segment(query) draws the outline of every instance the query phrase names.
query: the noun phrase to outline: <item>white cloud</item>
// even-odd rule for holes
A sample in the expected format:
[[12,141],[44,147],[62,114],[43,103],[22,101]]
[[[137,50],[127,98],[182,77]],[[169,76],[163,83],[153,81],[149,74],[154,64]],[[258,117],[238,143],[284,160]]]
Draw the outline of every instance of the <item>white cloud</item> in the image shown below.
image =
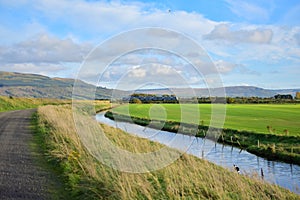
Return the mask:
[[10,46],[0,46],[0,71],[8,71],[30,73],[34,73],[51,76],[70,77],[74,77],[75,72],[79,69],[79,64],[83,61],[84,57],[91,49],[91,45],[83,43],[81,44],[74,43],[72,39],[60,39],[56,37],[45,34],[39,34],[34,37],[24,41],[15,44]]
[[105,84],[106,85],[118,89],[130,89],[142,86],[149,83],[159,85],[163,85],[167,87],[189,87],[193,84],[197,85],[203,81],[203,77],[195,71],[193,71],[192,66],[187,67],[185,66],[170,66],[158,63],[144,63],[146,64],[135,66],[112,66],[103,74],[101,79],[99,83],[101,85]]
[[131,78],[145,78],[147,72],[146,69],[144,69],[140,67],[133,67],[132,70],[131,69],[128,73],[128,77]]
[[157,67],[154,72],[153,75],[158,74],[168,75],[172,75],[173,71],[174,72],[171,67],[167,66],[162,66],[164,67]]
[[225,60],[218,60],[214,62],[215,64],[215,65],[220,73],[226,73],[230,72],[235,69],[235,68],[239,66],[240,65],[236,64],[224,61]]
[[272,42],[264,44],[252,45],[251,44],[247,45],[237,45],[237,54],[242,63],[247,60],[254,60],[259,61],[267,65],[273,65],[282,62],[291,62],[300,63],[300,49],[297,43],[297,39],[295,36],[300,33],[300,27],[284,27],[272,26],[268,28],[272,28],[273,32]]
[[0,52],[0,63],[49,63],[72,62],[82,62],[84,57],[88,52],[91,48],[91,46],[86,44],[78,44],[74,43],[71,39],[60,39],[46,34],[42,34],[30,39],[13,45],[9,47],[2,46]]
[[114,2],[104,2],[102,1],[88,2],[80,0],[69,1],[65,0],[56,0],[50,1],[46,0],[43,0],[35,2],[34,7],[46,20],[52,23],[58,23],[66,26],[71,31],[76,31],[95,38],[102,39],[103,35],[106,36],[114,34],[131,29],[145,27],[160,27],[172,29],[186,33],[206,34],[212,29],[215,23],[212,21],[205,18],[200,14],[196,13],[190,13],[183,11],[168,12],[164,10],[154,9],[152,4],[134,2],[130,3]]
[[[48,73],[53,75],[52,69],[63,71],[62,63],[67,62],[79,64],[87,54],[92,47],[84,41],[93,41],[95,46],[97,41],[102,41],[115,34],[135,28],[152,27],[160,27],[175,30],[191,37],[201,45],[206,48],[215,60],[220,73],[227,74],[234,72],[255,74],[259,66],[250,66],[250,62],[255,61],[265,68],[278,63],[288,61],[298,66],[300,59],[300,26],[284,27],[272,25],[259,25],[212,21],[195,12],[158,10],[153,4],[134,2],[129,3],[121,1],[116,2],[73,0],[75,1],[61,0],[19,1],[13,0],[11,1],[1,1],[0,5],[23,8],[31,13],[30,18],[15,26],[9,26],[5,23],[0,25],[0,36],[2,40],[0,48],[0,63],[3,71],[7,67],[8,71],[12,69],[26,72],[26,68],[31,72]],[[152,80],[157,81],[159,76],[154,76],[155,73],[161,75],[165,74],[164,79],[168,82],[175,70],[178,75],[189,78],[189,82],[200,82],[199,74],[186,68],[186,63],[176,63],[170,55],[139,57],[132,55],[123,58],[118,62],[128,66],[141,65],[145,63],[158,63],[172,66],[172,69],[164,68],[152,68],[152,72],[142,69],[135,70],[131,75],[148,81]],[[233,13],[239,17],[255,22],[267,22],[273,10],[272,0],[261,3],[259,1],[225,0]],[[168,38],[168,40],[162,40],[167,46],[178,47],[181,51],[186,52],[185,57],[190,58],[202,66],[201,71],[204,76],[215,72],[212,66],[204,63],[199,59],[202,55],[189,50],[177,37],[162,35],[162,38]],[[102,59],[107,60],[114,59],[112,56],[131,45],[130,38],[124,38],[125,42],[120,45],[119,41],[108,51],[104,48],[95,55],[98,60]],[[107,78],[122,78],[124,70],[117,67],[105,74]],[[89,70],[84,71],[86,77],[96,76],[99,66]],[[297,16],[297,7],[291,16],[285,16],[290,19]],[[146,35],[137,36],[142,41],[147,39]],[[155,41],[153,45],[161,43],[161,41]]]
[[42,63],[38,64],[32,63],[21,63],[17,64],[9,64],[1,65],[0,67],[0,71],[20,72],[21,73],[31,73],[44,75],[49,76],[61,76],[61,72],[63,71],[66,72],[67,70],[64,65],[56,64]]
[[226,75],[231,73],[232,72],[236,72],[241,74],[256,75],[261,75],[258,72],[250,69],[249,68],[242,64],[238,64],[222,60],[218,60],[214,62],[217,69],[219,73],[223,74],[221,75]]
[[217,39],[233,42],[236,43],[259,43],[257,44],[264,43],[270,43],[272,39],[273,33],[274,32],[270,29],[262,29],[258,28],[254,29],[250,29],[231,30],[229,24],[218,24],[220,25],[216,25],[214,29],[208,34],[203,37],[206,39],[214,40]]
[[[130,3],[97,1],[89,2],[81,0],[67,1],[69,0],[56,0],[50,1],[44,0],[36,1],[32,0],[24,2],[10,1],[6,1],[5,6],[14,7],[24,7],[32,12],[31,18],[31,22],[24,22],[17,34],[11,27],[5,26],[1,27],[5,32],[1,31],[0,36],[7,38],[14,33],[11,40],[12,45],[0,46],[0,63],[4,64],[33,64],[38,67],[40,63],[58,64],[64,62],[75,62],[80,63],[92,47],[79,41],[98,41],[121,31],[144,27],[162,27],[184,32],[189,34],[196,38],[204,34],[209,33],[216,23],[205,18],[200,14],[181,11],[168,12],[154,8],[151,4],[135,2]],[[104,50],[96,54],[97,59],[103,58],[105,60],[113,59],[110,54],[115,55],[115,52]],[[171,45],[175,46],[180,44],[180,39],[168,35],[168,41],[164,40],[166,46]],[[152,59],[154,63],[156,58],[145,58],[147,59],[127,60],[128,63],[135,64],[142,64],[137,62],[148,62]],[[61,39],[60,34],[65,35],[70,35],[78,40],[76,43],[71,38]],[[95,75],[95,71],[91,70],[85,72],[87,77]],[[120,43],[116,43],[116,51],[122,52],[122,47]],[[145,36],[138,36],[141,41],[148,38]],[[126,41],[126,48],[131,43]],[[63,32],[63,30],[69,30],[69,33]],[[54,32],[56,36],[50,34],[50,32]],[[45,26],[50,24],[50,27]]]

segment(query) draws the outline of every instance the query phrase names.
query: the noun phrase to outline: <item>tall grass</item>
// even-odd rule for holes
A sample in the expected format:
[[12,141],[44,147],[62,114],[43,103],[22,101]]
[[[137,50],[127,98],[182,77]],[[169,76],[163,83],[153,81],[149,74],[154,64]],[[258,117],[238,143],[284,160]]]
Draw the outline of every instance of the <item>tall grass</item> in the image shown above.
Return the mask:
[[[0,96],[0,112],[2,112],[14,110],[18,110],[32,108],[37,108],[38,106],[49,105],[53,105],[70,104],[72,103],[71,99],[62,99],[42,98],[12,97]],[[105,100],[98,100],[92,101],[82,100],[82,102],[86,102],[85,104],[93,105],[97,113],[98,112],[107,109],[111,107],[110,102]]]
[[13,110],[18,110],[30,108],[35,108],[42,105],[55,104],[53,105],[69,103],[72,101],[68,100],[52,99],[33,98],[29,98],[13,97],[0,96],[0,112],[8,111]]
[[[78,199],[299,199],[299,196],[277,186],[268,184],[258,178],[251,178],[236,173],[190,155],[183,154],[180,158],[168,166],[159,170],[143,173],[129,173],[118,171],[107,166],[98,161],[92,156],[88,152],[82,144],[77,134],[70,105],[56,106],[50,105],[38,108],[38,133],[43,139],[45,148],[46,156],[55,167],[60,169],[65,181],[66,187],[73,195],[69,198]],[[161,148],[163,145],[130,135],[117,129],[104,125],[100,125],[103,129],[106,137],[116,145],[131,152],[152,152]],[[86,120],[91,122],[94,119],[85,114],[83,121]]]

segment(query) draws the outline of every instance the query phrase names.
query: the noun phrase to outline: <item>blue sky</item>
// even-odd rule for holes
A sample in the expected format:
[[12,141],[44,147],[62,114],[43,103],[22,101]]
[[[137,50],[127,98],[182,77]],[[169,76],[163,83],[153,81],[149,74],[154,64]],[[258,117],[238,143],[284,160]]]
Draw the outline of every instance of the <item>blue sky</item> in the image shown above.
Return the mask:
[[[180,0],[154,1],[148,0],[140,1],[118,0],[120,1],[72,0],[0,0],[0,71],[12,71],[28,73],[34,73],[51,76],[76,78],[81,66],[90,51],[102,42],[122,32],[138,28],[157,27],[169,29],[183,34],[195,40],[208,54],[218,70],[225,86],[240,85],[248,85],[266,88],[300,88],[300,2],[296,0],[285,1],[281,0],[196,0],[184,1]],[[196,78],[194,73],[190,73],[182,65],[182,69],[176,68],[176,72],[184,72],[189,79],[196,81],[189,83],[195,87],[200,87],[204,85]],[[136,66],[131,66],[130,70],[136,75],[138,71],[140,76],[158,76]],[[167,67],[157,71],[165,75],[161,78],[171,78],[174,72]],[[115,80],[121,73],[113,69],[107,75],[107,79]],[[95,71],[85,72],[85,77],[91,76]]]

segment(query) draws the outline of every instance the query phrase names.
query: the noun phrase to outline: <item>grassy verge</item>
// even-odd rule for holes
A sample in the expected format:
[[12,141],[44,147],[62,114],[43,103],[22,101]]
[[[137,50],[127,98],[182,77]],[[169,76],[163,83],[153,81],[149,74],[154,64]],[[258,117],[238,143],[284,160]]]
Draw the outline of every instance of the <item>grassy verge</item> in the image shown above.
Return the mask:
[[[2,112],[14,110],[18,110],[32,108],[36,108],[40,106],[47,105],[53,105],[72,104],[72,100],[68,99],[62,100],[64,99],[60,99],[40,98],[32,98],[12,97],[0,96],[0,112]],[[111,105],[109,101],[104,100],[100,100],[90,101],[85,100],[79,101],[75,101],[76,105],[81,104],[85,106],[93,106],[95,110],[95,112],[100,112],[107,109],[111,108]]]
[[32,116],[31,125],[32,131],[33,129],[34,135],[33,140],[29,143],[35,159],[37,165],[41,167],[50,173],[51,177],[49,175],[48,181],[48,185],[47,189],[49,190],[49,194],[51,194],[50,199],[71,199],[70,190],[69,186],[64,183],[64,178],[62,177],[63,169],[59,166],[57,162],[54,161],[48,152],[49,144],[45,142],[47,137],[47,128],[39,126],[39,119],[36,111]]
[[[277,160],[295,164],[300,164],[300,136],[287,136],[271,134],[258,133],[247,131],[242,131],[230,129],[223,129],[221,134],[217,141],[223,143],[232,145],[248,151],[262,157],[266,158],[270,160]],[[197,137],[205,137],[209,126],[200,125],[196,126],[191,124],[186,123],[182,123],[175,121],[170,121],[152,120],[145,118],[135,117],[107,111],[105,116],[111,119],[120,121],[131,122],[144,126],[149,126],[149,127],[177,133],[178,132],[189,135],[194,135]],[[199,131],[196,133],[192,132],[195,130]],[[179,131],[178,127],[182,128]]]
[[289,163],[296,164],[300,165],[300,136],[287,136],[271,134],[258,133],[245,131],[241,131],[229,129],[224,129],[221,136],[218,141],[238,147],[247,150],[247,151],[270,160],[274,160],[283,161]]
[[12,97],[0,96],[0,112],[2,112],[14,110],[18,110],[32,108],[37,108],[38,106],[47,105],[54,105],[71,103],[71,101],[69,100],[52,99],[32,98],[28,98]]
[[[76,132],[74,121],[70,106],[65,105],[63,106],[46,106],[38,108],[38,129],[41,136],[47,158],[58,169],[62,176],[66,186],[71,193],[70,197],[73,199],[299,199],[299,196],[277,186],[266,183],[258,178],[250,178],[222,168],[218,166],[192,156],[184,154],[177,161],[162,169],[145,173],[129,173],[118,171],[99,162],[95,158],[90,155],[82,144]],[[83,121],[97,124],[97,126],[101,126],[107,138],[115,145],[130,152],[139,153],[152,152],[162,148],[163,145],[133,136],[114,128],[98,124],[86,114]]]

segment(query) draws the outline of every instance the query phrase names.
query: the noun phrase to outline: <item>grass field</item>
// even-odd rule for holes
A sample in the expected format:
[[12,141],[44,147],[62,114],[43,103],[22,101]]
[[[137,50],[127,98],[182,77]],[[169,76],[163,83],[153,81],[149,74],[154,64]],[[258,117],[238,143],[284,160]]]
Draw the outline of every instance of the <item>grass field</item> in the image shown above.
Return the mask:
[[[204,160],[199,159],[193,156],[184,154],[181,158],[164,168],[154,171],[150,171],[146,173],[128,173],[116,170],[101,163],[91,156],[81,142],[75,128],[73,116],[70,105],[56,106],[51,106],[38,107],[38,114],[35,120],[37,128],[36,135],[39,139],[39,145],[43,150],[45,157],[43,158],[51,163],[52,167],[59,170],[65,182],[65,188],[71,192],[70,199],[246,199],[297,199],[299,196],[277,186],[266,183],[254,175],[245,176],[212,164]],[[112,128],[104,125],[100,125],[94,120],[94,116],[87,115],[82,115],[81,121],[84,126],[90,125],[90,130],[97,130],[91,127],[97,126],[101,126],[107,138],[115,145],[130,152],[139,153],[152,152],[162,148],[162,145],[148,140],[130,135],[118,129]],[[89,135],[98,133],[86,133]]]
[[[207,135],[212,139],[244,149],[259,156],[272,160],[277,160],[295,164],[300,164],[300,105],[251,105],[247,104],[239,105],[226,105],[227,109],[224,128],[221,135],[217,137],[213,135]],[[204,104],[197,105],[195,104],[180,105],[176,104],[162,104],[158,105],[142,104],[131,104],[114,108],[113,113],[107,112],[104,116],[123,121],[132,121],[137,124],[144,125],[148,125],[152,127],[174,132],[178,132],[179,122],[181,121],[186,123],[185,128],[180,130],[183,134],[190,134],[202,137],[206,136],[207,131],[211,116],[212,105]],[[191,123],[198,124],[198,132],[194,129],[188,129]],[[181,118],[181,109],[184,110],[185,118]],[[159,122],[151,123],[150,120],[160,120]],[[200,118],[197,119],[197,112],[200,113]],[[217,107],[223,105],[213,105]]]
[[[243,130],[261,133],[272,133],[282,135],[286,135],[288,130],[288,135],[300,136],[300,104],[295,105],[293,104],[273,104],[269,105],[255,104],[228,104],[226,107],[226,115],[224,127],[225,128],[233,129],[242,131]],[[212,104],[190,104],[186,105],[174,104],[160,104],[159,106],[148,104],[130,104],[122,106],[113,109],[113,111],[122,114],[128,114],[129,110],[130,115],[136,117],[149,119],[149,113],[151,113],[151,118],[160,120],[167,116],[167,121],[181,121],[181,108],[186,114],[186,118],[182,119],[182,122],[190,123],[190,122],[208,125],[210,124]],[[200,112],[200,117],[199,122],[195,122],[195,111]]]

